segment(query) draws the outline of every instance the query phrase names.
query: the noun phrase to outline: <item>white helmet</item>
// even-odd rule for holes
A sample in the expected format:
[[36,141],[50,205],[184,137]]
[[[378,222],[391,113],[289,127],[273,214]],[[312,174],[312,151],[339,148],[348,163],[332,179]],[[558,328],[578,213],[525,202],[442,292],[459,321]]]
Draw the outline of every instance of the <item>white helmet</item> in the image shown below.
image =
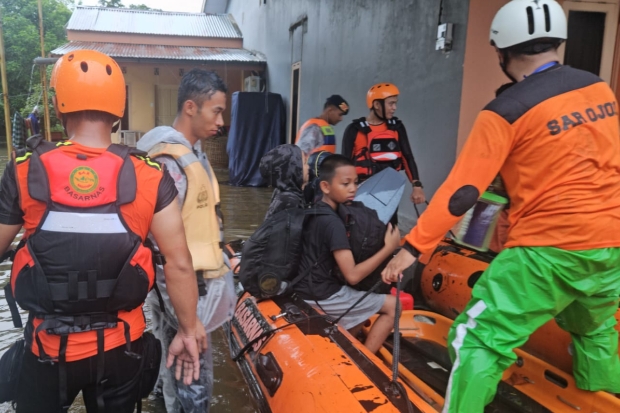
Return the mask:
[[555,0],[512,0],[501,8],[496,14],[491,25],[490,36],[491,44],[500,49],[506,48],[540,38],[552,38],[565,40],[567,36],[567,23],[565,14],[561,6]]

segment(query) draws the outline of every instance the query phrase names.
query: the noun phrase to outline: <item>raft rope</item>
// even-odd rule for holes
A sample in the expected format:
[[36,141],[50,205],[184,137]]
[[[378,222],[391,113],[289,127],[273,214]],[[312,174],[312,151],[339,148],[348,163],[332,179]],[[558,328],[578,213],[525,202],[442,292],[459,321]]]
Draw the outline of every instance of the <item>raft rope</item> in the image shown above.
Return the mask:
[[[255,338],[250,341],[242,348],[239,351],[236,355],[233,355],[231,350],[231,357],[233,361],[237,362],[254,344],[258,342],[262,339],[269,336],[278,331],[290,326],[299,324],[307,321],[311,319],[320,318],[324,318],[328,321],[331,322],[330,318],[324,314],[319,314],[317,315],[308,316],[300,320],[288,323],[282,326],[264,332]],[[232,328],[230,328],[230,337],[232,340],[233,336]]]
[[334,321],[334,325],[337,325],[340,320],[345,316],[362,301],[377,289],[383,282],[382,280],[378,280],[372,287],[349,308]]

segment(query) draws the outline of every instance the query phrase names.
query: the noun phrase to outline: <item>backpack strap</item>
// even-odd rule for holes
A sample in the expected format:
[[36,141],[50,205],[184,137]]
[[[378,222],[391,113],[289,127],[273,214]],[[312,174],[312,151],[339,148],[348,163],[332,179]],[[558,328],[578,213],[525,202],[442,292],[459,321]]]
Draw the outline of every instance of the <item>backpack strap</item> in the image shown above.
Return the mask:
[[351,122],[355,129],[356,129],[360,132],[364,133],[366,135],[372,131],[370,125],[367,121],[365,117],[360,117],[362,118],[355,119]]
[[137,187],[137,180],[135,168],[129,156],[132,151],[131,148],[124,145],[116,144],[111,144],[107,149],[107,151],[123,159],[123,164],[119,172],[117,182],[117,205],[122,205],[130,203],[134,201],[136,197]]
[[26,141],[26,153],[31,153],[28,169],[28,179],[27,177],[28,192],[31,198],[43,202],[48,203],[51,197],[48,176],[44,166],[39,156],[58,148],[54,143],[45,141],[41,135],[34,135]]
[[402,122],[396,117],[394,117],[386,121],[388,129],[391,130],[396,131],[402,126]]
[[[331,208],[327,209],[328,208],[323,208],[319,209],[315,207],[308,209],[304,210],[304,214],[307,216],[322,216],[336,214]],[[299,274],[294,278],[290,282],[287,288],[290,292],[293,286],[295,285],[302,279],[307,275],[312,267],[309,267],[306,271]]]

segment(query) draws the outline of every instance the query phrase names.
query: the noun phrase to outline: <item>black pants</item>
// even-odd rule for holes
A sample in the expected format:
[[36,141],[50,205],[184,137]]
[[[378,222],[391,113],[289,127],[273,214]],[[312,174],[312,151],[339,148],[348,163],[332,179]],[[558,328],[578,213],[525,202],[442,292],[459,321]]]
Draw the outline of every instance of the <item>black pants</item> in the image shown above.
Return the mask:
[[[38,357],[26,349],[23,360],[16,401],[17,413],[54,413],[61,412],[59,388],[59,370],[58,363],[52,364],[39,362]],[[105,407],[105,413],[133,413],[138,397],[140,378],[140,361],[125,354],[125,345],[105,352],[105,368],[103,390],[103,396]],[[96,390],[97,370],[97,355],[88,358],[67,363],[67,401],[71,404],[80,391],[82,392],[87,412],[97,412]],[[131,351],[142,355],[143,341],[141,338],[132,342]]]

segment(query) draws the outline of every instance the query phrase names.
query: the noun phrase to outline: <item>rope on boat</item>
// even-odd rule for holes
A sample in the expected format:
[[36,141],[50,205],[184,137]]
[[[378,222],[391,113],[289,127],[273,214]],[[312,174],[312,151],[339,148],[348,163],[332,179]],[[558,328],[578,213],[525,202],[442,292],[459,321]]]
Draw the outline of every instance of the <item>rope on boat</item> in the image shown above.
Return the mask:
[[378,280],[373,286],[348,309],[342,314],[334,321],[334,325],[338,324],[339,321],[345,316],[362,301],[377,289],[383,282],[382,280]]

